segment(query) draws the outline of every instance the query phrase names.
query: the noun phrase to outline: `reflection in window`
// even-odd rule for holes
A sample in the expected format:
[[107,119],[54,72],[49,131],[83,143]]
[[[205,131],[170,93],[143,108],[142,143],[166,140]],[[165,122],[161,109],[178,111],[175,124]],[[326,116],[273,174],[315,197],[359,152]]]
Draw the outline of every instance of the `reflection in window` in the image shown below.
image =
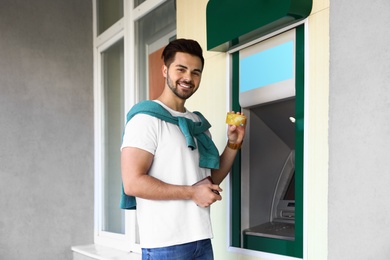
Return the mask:
[[140,5],[141,4],[147,0],[134,0],[134,7],[136,7]]
[[123,129],[124,103],[123,105],[124,85],[124,41],[122,39],[102,53],[103,83],[102,89],[103,99],[103,134],[102,134],[103,148],[102,146],[104,162],[103,169],[103,209],[102,230],[110,232],[124,234],[125,229],[124,220],[124,213],[119,207],[121,191],[120,152],[121,140]]
[[97,22],[97,31],[99,36],[102,33],[118,21],[123,17],[124,8],[123,7],[123,0],[97,0],[97,13],[98,17]]
[[139,96],[139,100],[145,100],[148,96],[147,90],[148,88],[147,84],[148,78],[147,56],[149,52],[148,47],[176,29],[176,19],[175,0],[169,0],[136,22],[135,23],[136,38],[135,41],[137,47],[136,52],[138,56],[137,59]]

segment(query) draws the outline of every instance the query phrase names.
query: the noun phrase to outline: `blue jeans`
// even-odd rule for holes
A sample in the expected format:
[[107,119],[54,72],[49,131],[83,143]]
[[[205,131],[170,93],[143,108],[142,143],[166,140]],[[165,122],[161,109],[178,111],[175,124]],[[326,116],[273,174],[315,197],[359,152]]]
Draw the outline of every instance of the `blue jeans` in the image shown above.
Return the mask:
[[210,239],[202,240],[184,244],[171,246],[167,247],[157,248],[142,248],[142,260],[194,260],[192,259],[200,260],[214,260],[213,253],[212,245]]

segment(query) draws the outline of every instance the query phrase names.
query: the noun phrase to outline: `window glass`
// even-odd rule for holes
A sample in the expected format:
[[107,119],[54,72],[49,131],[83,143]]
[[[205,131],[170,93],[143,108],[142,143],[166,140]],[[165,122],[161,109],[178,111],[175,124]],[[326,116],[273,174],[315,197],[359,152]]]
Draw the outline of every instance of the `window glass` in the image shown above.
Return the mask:
[[141,4],[147,0],[134,0],[134,7],[136,7],[140,5]]
[[122,39],[102,53],[102,70],[103,84],[102,88],[103,100],[103,127],[102,146],[104,162],[103,173],[103,209],[102,230],[115,233],[124,233],[124,211],[119,208],[119,204],[121,192],[120,153],[121,139],[123,131],[124,103],[123,105],[124,87],[124,43]]
[[99,36],[102,33],[119,20],[123,17],[124,8],[123,7],[123,0],[97,0],[97,31]]
[[[170,0],[165,3],[148,14],[139,20],[135,22],[135,42],[137,58],[137,65],[138,71],[136,71],[138,78],[139,100],[143,100],[148,99],[148,57],[152,51],[152,46],[163,38],[165,38],[176,29],[176,19],[175,0]],[[169,39],[166,39],[165,45],[169,43]],[[158,77],[163,76],[159,73]],[[164,43],[163,45],[159,47],[164,47]]]

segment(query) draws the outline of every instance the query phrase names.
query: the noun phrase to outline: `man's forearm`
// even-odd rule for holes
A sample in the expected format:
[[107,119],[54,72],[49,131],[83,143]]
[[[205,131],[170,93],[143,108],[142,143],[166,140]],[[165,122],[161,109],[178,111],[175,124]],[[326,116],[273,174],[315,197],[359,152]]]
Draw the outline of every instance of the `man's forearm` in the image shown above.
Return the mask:
[[220,157],[220,168],[217,170],[212,170],[211,172],[212,178],[214,183],[219,185],[225,178],[227,176],[231,169],[238,150],[229,148],[227,145]]
[[172,200],[191,199],[193,195],[193,188],[190,186],[185,186],[168,184],[148,175],[143,175],[136,178],[131,181],[131,185],[125,186],[125,194],[145,199],[156,200]]

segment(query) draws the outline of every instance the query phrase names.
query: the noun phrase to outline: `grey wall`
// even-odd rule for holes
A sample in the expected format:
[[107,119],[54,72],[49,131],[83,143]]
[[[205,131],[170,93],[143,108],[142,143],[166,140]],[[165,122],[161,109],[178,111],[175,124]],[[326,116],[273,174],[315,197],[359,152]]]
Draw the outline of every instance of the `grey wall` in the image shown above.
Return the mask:
[[92,36],[92,0],[0,0],[0,178],[0,259],[12,260],[17,259],[72,259],[71,246],[93,242],[93,59]]
[[329,173],[329,260],[347,259],[362,260],[373,259],[390,259],[390,151],[390,50],[390,0],[364,1],[347,0],[341,1],[330,0],[330,98],[329,131],[330,164]]

